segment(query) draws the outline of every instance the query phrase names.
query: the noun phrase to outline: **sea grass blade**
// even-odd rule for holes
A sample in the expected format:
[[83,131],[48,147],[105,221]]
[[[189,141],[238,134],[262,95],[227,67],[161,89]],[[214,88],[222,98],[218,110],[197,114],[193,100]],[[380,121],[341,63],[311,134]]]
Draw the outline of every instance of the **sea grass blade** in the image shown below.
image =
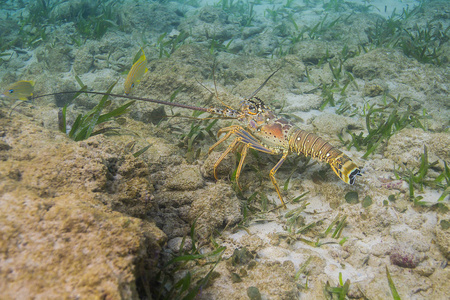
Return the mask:
[[389,285],[392,295],[394,300],[401,300],[401,299],[397,291],[394,283],[391,277],[387,265],[386,268],[386,272]]
[[[101,100],[97,107],[96,111],[93,115],[86,132],[84,139],[85,139],[89,138],[94,129],[94,128],[97,124],[97,122],[100,116],[102,110],[109,96],[110,95],[104,95]],[[106,93],[106,94],[110,94],[115,85],[116,85],[117,81],[111,85],[108,89]]]
[[81,123],[82,116],[83,115],[79,114],[76,119],[69,133],[69,138],[73,138],[74,134],[78,131],[79,128]]
[[114,131],[119,135],[119,133],[120,127],[106,127],[95,131],[90,135],[93,136],[100,134],[103,134],[109,132],[110,134],[113,130]]
[[151,145],[148,145],[145,147],[134,153],[133,154],[134,157],[138,157],[150,148],[153,144],[149,144]]
[[59,115],[58,113],[59,121],[58,123],[60,132],[66,134],[66,130],[67,126],[66,121],[66,115],[67,103],[61,110]]
[[127,108],[132,105],[135,101],[131,101],[107,113],[100,116],[99,117],[97,121],[97,125],[108,121],[113,118],[121,115],[127,112],[128,112]]
[[82,81],[80,77],[77,75],[75,75],[75,78],[77,82],[80,86],[82,88],[86,86]]
[[222,246],[211,252],[204,254],[192,254],[180,256],[176,257],[172,259],[168,262],[166,263],[165,267],[174,263],[178,262],[195,260],[196,259],[206,258],[207,257],[214,256],[225,250],[227,248],[224,246]]

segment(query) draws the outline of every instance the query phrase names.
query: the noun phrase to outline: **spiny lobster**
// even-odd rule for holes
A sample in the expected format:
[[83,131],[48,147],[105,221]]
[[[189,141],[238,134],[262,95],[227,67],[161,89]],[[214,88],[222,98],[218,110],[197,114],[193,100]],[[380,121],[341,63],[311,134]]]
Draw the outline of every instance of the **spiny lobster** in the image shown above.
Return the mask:
[[[290,153],[302,154],[328,163],[339,178],[348,184],[354,184],[356,176],[361,176],[360,169],[348,156],[315,134],[304,131],[285,118],[278,116],[259,99],[255,96],[278,70],[275,70],[263,83],[259,88],[241,102],[239,110],[227,106],[208,108],[199,107],[153,99],[131,96],[88,91],[81,91],[84,93],[104,95],[144,101],[194,110],[207,112],[214,115],[218,115],[228,119],[237,119],[241,125],[234,125],[220,129],[218,133],[218,137],[225,133],[215,144],[210,147],[209,153],[234,134],[235,138],[215,163],[213,169],[215,179],[217,179],[216,170],[226,155],[241,146],[241,156],[236,173],[236,181],[239,187],[239,179],[243,164],[249,149],[254,149],[261,152],[273,155],[283,155],[277,164],[271,169],[269,176],[275,188],[282,205],[286,207],[277,182],[275,178],[275,174]],[[35,99],[52,95],[72,93],[75,92],[60,92],[32,97]]]

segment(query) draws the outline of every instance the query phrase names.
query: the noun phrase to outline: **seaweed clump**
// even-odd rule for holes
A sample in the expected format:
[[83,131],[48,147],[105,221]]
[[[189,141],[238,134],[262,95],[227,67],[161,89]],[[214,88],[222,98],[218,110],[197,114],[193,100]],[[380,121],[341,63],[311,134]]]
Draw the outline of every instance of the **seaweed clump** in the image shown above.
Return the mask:
[[80,10],[75,18],[76,29],[78,33],[87,38],[99,39],[104,36],[109,29],[115,27],[119,27],[117,23],[113,20],[118,20],[120,19],[117,5],[119,1],[115,0],[105,2],[98,0],[96,4],[93,6],[87,1],[84,2]]
[[403,10],[401,14],[396,13],[395,8],[390,17],[377,21],[374,27],[371,27],[366,31],[369,43],[377,47],[383,47],[398,48],[402,50],[404,54],[417,60],[422,63],[429,63],[440,64],[443,62],[447,62],[447,58],[441,59],[442,51],[442,47],[449,39],[448,34],[450,27],[444,28],[443,24],[434,20],[427,22],[425,26],[420,26],[416,23],[411,29],[407,25],[407,21],[414,16],[424,11],[423,2],[411,10],[408,8]]
[[[76,141],[79,141],[87,139],[91,136],[107,132],[116,130],[116,127],[107,127],[94,131],[95,127],[100,124],[110,121],[119,116],[127,112],[128,112],[128,107],[132,105],[135,101],[131,101],[105,114],[101,114],[103,110],[112,103],[108,99],[109,95],[116,83],[114,83],[109,88],[98,104],[90,111],[86,115],[79,114],[73,124],[69,132],[67,132],[66,111],[68,104],[63,107],[59,115],[59,130],[64,133],[68,133],[68,137]],[[73,99],[77,97],[87,88],[84,84],[81,90]]]

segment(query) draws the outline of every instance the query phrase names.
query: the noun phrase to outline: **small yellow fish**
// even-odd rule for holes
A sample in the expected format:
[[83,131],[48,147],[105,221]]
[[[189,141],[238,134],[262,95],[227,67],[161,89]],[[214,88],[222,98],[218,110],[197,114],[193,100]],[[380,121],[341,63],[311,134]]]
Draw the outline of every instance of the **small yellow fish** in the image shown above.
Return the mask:
[[26,100],[33,95],[33,93],[35,82],[33,81],[19,81],[12,84],[4,90],[4,91],[0,96],[3,97],[13,100]]
[[126,95],[128,95],[131,91],[140,81],[140,80],[144,74],[148,71],[147,66],[147,62],[145,54],[142,48],[141,49],[143,54],[142,55],[133,65],[128,74],[124,85],[124,90]]

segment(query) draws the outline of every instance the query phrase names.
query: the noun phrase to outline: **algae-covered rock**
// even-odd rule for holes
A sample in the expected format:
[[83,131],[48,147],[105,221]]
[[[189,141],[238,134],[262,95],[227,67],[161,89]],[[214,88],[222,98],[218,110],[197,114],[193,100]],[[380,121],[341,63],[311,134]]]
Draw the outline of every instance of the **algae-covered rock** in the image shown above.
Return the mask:
[[173,173],[174,174],[167,179],[166,185],[169,189],[178,190],[194,190],[200,188],[203,184],[203,179],[200,173],[199,167],[194,165],[181,165],[172,169]]
[[[233,225],[241,220],[240,203],[231,187],[225,183],[220,181],[213,184],[208,184],[204,187],[193,190],[173,190],[164,188],[161,190],[155,190],[153,202],[158,209],[153,209],[148,212],[149,216],[155,220],[158,225],[170,239],[178,237],[182,237],[189,234],[192,224],[196,221],[195,229],[201,238],[209,238],[209,235],[216,229],[222,228]],[[180,165],[182,169],[190,170],[194,169],[198,170],[198,166]],[[165,172],[159,176],[168,176],[168,172]],[[174,176],[171,172],[169,176]]]
[[417,128],[415,129],[405,129],[395,134],[389,139],[385,154],[386,157],[391,159],[398,164],[403,164],[410,168],[418,168],[420,165],[420,158],[424,151],[424,145],[427,146],[428,160],[430,162],[438,161],[439,165],[443,170],[443,161],[450,161],[450,140],[450,136],[445,133],[430,133]]
[[1,254],[0,268],[9,272],[1,272],[0,289],[0,299],[15,298],[18,294],[23,299],[38,297],[53,298],[95,298],[100,297],[138,299],[135,283],[137,272],[134,265],[135,261],[144,260],[147,251],[156,253],[156,248],[150,249],[151,245],[156,246],[162,236],[152,236],[153,240],[148,240],[142,232],[143,222],[111,211],[97,202],[87,193],[75,195],[64,195],[50,199],[43,198],[25,189],[17,189],[11,192],[5,191],[6,187],[2,185],[0,203],[0,250]]
[[178,29],[189,33],[196,41],[204,41],[207,37],[209,33],[213,34],[215,39],[224,41],[232,38],[235,36],[239,35],[239,25],[228,21],[228,15],[221,8],[210,6],[206,6],[201,8],[198,13],[187,18],[181,21],[181,23]]
[[[223,299],[224,295],[229,299],[258,299],[259,296],[263,299],[297,299],[299,291],[297,285],[294,279],[295,271],[294,265],[290,262],[283,263],[275,262],[261,262],[251,261],[254,263],[244,269],[238,265],[239,270],[231,264],[227,264],[223,262],[215,269],[221,273],[228,273],[228,276],[221,276],[215,279],[211,285],[203,289],[200,299]],[[233,273],[239,273],[241,281],[234,279]]]
[[73,67],[75,71],[80,73],[81,74],[86,73],[90,70],[93,65],[94,61],[94,57],[90,50],[89,52],[89,47],[85,47],[75,51],[75,59],[73,65]]
[[232,264],[235,265],[244,265],[249,263],[251,261],[250,260],[254,259],[254,255],[245,247],[241,248],[243,249],[235,249],[231,258],[230,259]]
[[[14,151],[6,150],[6,159],[0,166],[0,269],[7,272],[0,272],[0,298],[5,299],[19,298],[23,299],[40,298],[52,299],[71,298],[93,299],[97,298],[120,299],[139,299],[136,282],[142,272],[155,273],[159,253],[166,237],[154,224],[112,210],[99,201],[108,193],[107,188],[112,179],[110,175],[116,171],[109,162],[117,160],[121,155],[121,150],[116,144],[101,137],[97,137],[78,143],[69,140],[61,134],[48,131],[27,119],[17,117],[13,119],[0,119],[0,125],[4,131],[3,139],[13,146]],[[142,178],[147,174],[136,172],[128,175]],[[132,171],[118,169],[125,176]],[[110,192],[109,197],[115,198],[114,194]],[[124,161],[136,160],[130,157]]]
[[359,203],[359,198],[358,193],[354,191],[351,191],[345,194],[345,199],[347,203],[351,204],[355,204]]
[[447,228],[442,228],[442,226],[436,226],[436,242],[442,254],[448,259],[450,259],[450,230]]
[[312,63],[316,64],[322,59],[327,56],[330,57],[334,57],[335,53],[337,53],[342,50],[342,46],[340,42],[332,42],[320,40],[305,40],[294,45],[293,49],[293,53],[298,54],[301,60],[306,63]]
[[[71,65],[75,56],[72,53],[72,49],[66,45],[59,44],[56,48],[49,48],[41,49],[37,50],[36,56],[39,61],[43,61],[50,62],[46,64],[48,69],[53,72],[66,72],[70,71]],[[57,62],[59,63],[52,63]]]
[[[236,167],[236,162],[235,155],[229,153],[219,164],[216,169],[216,174],[218,178],[222,178],[225,176],[229,176]],[[202,169],[202,175],[205,177],[214,179],[214,165],[218,160],[222,154],[222,152],[211,152],[205,160]]]
[[431,240],[427,240],[427,239],[420,231],[412,229],[405,225],[397,225],[392,227],[390,233],[399,243],[407,245],[412,248],[416,251],[423,252],[428,252],[430,249]]
[[258,288],[253,286],[252,286],[247,289],[247,293],[248,297],[252,300],[261,300],[261,294]]
[[122,22],[124,28],[128,30],[133,29],[137,30],[140,32],[144,30],[158,33],[169,32],[173,29],[177,28],[184,16],[183,12],[180,9],[180,4],[171,5],[169,2],[164,5],[158,2],[143,2],[141,3],[133,1],[131,2],[125,2],[121,8],[120,6],[121,13],[120,22]]
[[221,9],[216,7],[210,6],[206,6],[200,10],[198,17],[201,21],[208,23],[220,22],[221,23],[227,23],[228,21],[228,15]]
[[287,100],[290,104],[289,109],[290,112],[304,111],[308,111],[314,109],[318,109],[323,101],[322,97],[318,95],[312,94],[306,94],[300,95],[288,94],[287,96]]
[[416,268],[420,261],[420,257],[417,254],[411,247],[405,246],[396,246],[391,250],[390,255],[390,260],[392,264],[405,268],[412,268],[410,269]]
[[398,78],[404,69],[412,68],[417,65],[417,63],[409,59],[400,52],[402,51],[391,49],[384,49],[380,48],[350,59],[346,63],[347,68],[357,77],[365,79],[386,78]]
[[220,182],[207,187],[193,202],[189,213],[189,218],[191,223],[197,220],[198,233],[203,237],[209,236],[216,228],[233,225],[241,220],[240,203],[230,186]]
[[1,141],[0,142],[0,151],[6,151],[11,149],[11,146],[6,143],[7,142]]
[[312,124],[316,127],[318,131],[331,135],[336,135],[341,134],[350,124],[354,127],[359,127],[359,125],[354,119],[340,115],[338,115],[327,113],[322,113],[313,119]]

